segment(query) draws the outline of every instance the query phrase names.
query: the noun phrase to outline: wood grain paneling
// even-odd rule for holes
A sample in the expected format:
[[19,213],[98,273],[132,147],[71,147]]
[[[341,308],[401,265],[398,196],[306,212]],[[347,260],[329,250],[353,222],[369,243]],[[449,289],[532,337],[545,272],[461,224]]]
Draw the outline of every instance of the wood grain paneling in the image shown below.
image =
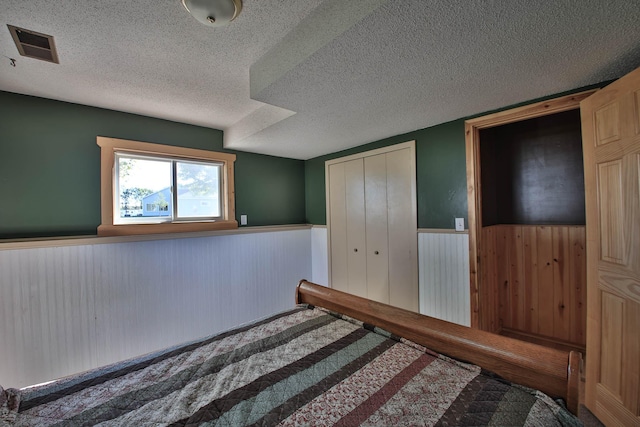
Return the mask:
[[585,226],[539,226],[497,225],[482,228],[481,279],[485,289],[491,289],[483,301],[483,310],[494,310],[484,314],[490,319],[497,319],[498,328],[488,323],[488,330],[498,331],[502,328],[542,336],[581,347],[585,346],[586,311],[584,306],[586,290],[584,281],[586,273],[585,255]]
[[607,426],[631,426],[636,427],[639,425],[637,415],[632,414],[622,403],[619,398],[619,397],[610,392],[607,388],[600,383],[596,385],[597,402],[594,408],[598,413],[597,417]]
[[569,280],[571,266],[569,248],[570,244],[568,228],[564,227],[552,227],[553,253],[553,285],[554,303],[553,336],[564,341],[569,341],[571,322],[569,305],[571,305],[570,288],[571,288]]
[[614,295],[604,292],[601,295],[602,301],[602,335],[601,358],[602,363],[601,368],[601,384],[607,387],[609,391],[617,397],[621,396],[621,388],[622,340],[622,329],[624,314],[624,300]]
[[480,252],[481,256],[480,263],[480,275],[479,280],[483,287],[483,292],[478,294],[478,309],[482,312],[479,316],[479,328],[491,332],[498,332],[500,328],[498,310],[500,302],[499,296],[500,294],[499,290],[501,283],[498,278],[498,263],[496,262],[497,252],[497,233],[499,230],[495,227],[486,227],[483,230],[482,242],[484,246]]
[[513,325],[519,330],[524,330],[524,317],[525,305],[524,303],[525,287],[523,251],[522,228],[512,228],[509,238],[510,239],[509,258],[510,262],[509,264],[510,268],[509,277],[511,289],[510,304],[510,309],[511,325]]
[[586,333],[585,328],[587,292],[586,279],[586,239],[585,230],[579,227],[569,227],[569,234],[570,241],[569,250],[569,261],[572,265],[569,266],[569,278],[570,298],[569,311],[570,309],[571,326],[569,332],[570,336],[569,341],[575,343],[585,343],[586,339]]
[[538,265],[537,242],[537,231],[535,227],[522,227],[522,233],[524,237],[523,242],[523,259],[529,260],[524,265],[525,287],[526,290],[525,295],[525,323],[524,330],[532,333],[537,334],[539,330],[538,323],[539,310],[538,305],[539,299],[538,295],[539,289],[537,285],[538,281]]
[[506,227],[501,227],[496,229],[496,246],[495,251],[496,255],[495,259],[498,282],[499,312],[498,323],[500,328],[506,323],[510,326],[510,304],[511,302],[509,288],[510,262],[509,258],[511,242],[510,235],[510,229]]
[[[640,354],[640,334],[635,331],[630,332],[625,331],[626,334],[624,338],[625,342],[622,355],[623,359],[622,365],[625,369],[624,374],[632,378],[640,378],[640,360],[638,360],[638,354]],[[622,385],[622,396],[624,405],[630,412],[636,416],[640,416],[640,384],[636,381],[624,381]],[[627,301],[625,309],[625,321],[627,325],[640,325],[640,304],[633,302]]]
[[[553,297],[554,293],[553,270],[553,236],[551,227],[536,227],[536,233],[538,252],[538,293],[539,297],[538,310],[539,314],[538,319],[538,333],[544,336],[553,337],[554,305]],[[531,286],[537,286],[532,283]]]
[[620,139],[620,122],[619,105],[617,101],[601,108],[595,112],[596,140],[596,145],[604,145]]
[[622,160],[615,160],[615,161],[599,164],[597,168],[597,173],[598,191],[600,199],[599,210],[600,216],[601,252],[602,260],[619,264],[625,264],[624,257],[624,245],[625,237],[623,234],[623,214],[624,210],[622,192]]

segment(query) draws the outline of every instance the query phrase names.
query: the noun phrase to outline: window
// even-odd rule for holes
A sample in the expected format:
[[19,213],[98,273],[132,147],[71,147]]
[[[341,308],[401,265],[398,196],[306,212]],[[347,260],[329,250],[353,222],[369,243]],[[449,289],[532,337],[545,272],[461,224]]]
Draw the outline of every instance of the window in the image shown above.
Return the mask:
[[233,165],[236,155],[230,154],[102,137],[98,137],[97,142],[101,149],[101,201],[102,222],[98,229],[98,235],[154,234],[161,233],[198,231],[236,228],[233,192]]
[[[120,202],[115,205],[120,207],[119,211],[114,212],[114,223],[118,224],[200,220],[222,220],[222,202],[221,176],[225,164],[217,161],[189,161],[178,159],[129,154],[124,152],[115,152],[115,164],[116,168],[114,186]],[[131,208],[138,213],[131,216]],[[140,205],[145,207],[140,210]]]

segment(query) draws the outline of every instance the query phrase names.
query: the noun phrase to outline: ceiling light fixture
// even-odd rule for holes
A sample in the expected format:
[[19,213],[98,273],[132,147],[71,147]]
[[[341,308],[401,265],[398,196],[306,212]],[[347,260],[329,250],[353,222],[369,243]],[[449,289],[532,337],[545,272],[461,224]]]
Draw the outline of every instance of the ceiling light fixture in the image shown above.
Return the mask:
[[204,25],[216,27],[223,26],[234,20],[238,16],[242,9],[242,0],[182,0],[182,3],[186,10],[197,20]]

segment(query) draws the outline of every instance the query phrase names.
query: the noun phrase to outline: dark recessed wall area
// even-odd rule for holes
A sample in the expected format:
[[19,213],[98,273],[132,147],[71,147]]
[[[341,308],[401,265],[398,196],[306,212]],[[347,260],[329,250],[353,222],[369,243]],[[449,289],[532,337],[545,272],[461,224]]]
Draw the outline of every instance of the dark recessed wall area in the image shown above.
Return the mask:
[[565,225],[585,225],[584,183],[580,115],[579,109],[482,130],[480,134],[482,226],[500,224]]

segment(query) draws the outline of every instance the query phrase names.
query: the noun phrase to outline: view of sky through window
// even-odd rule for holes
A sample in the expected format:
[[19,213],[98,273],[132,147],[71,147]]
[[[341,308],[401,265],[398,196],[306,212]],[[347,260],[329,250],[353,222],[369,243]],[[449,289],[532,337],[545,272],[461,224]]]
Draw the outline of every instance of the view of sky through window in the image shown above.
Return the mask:
[[120,218],[131,217],[156,217],[171,216],[171,211],[169,207],[171,203],[171,182],[172,178],[171,161],[165,160],[143,159],[121,156],[118,159],[118,174],[119,194]]
[[177,195],[178,217],[189,218],[214,217],[220,216],[219,190],[220,165],[196,163],[176,162],[177,174]]
[[[195,218],[219,218],[221,214],[220,189],[222,168],[220,164],[157,158],[144,158],[121,154],[117,158],[118,172],[117,181],[119,200],[119,209],[115,216],[125,221],[142,221],[146,218],[158,220],[188,219]],[[173,168],[175,168],[175,184],[173,184]],[[175,202],[172,187],[177,193]]]

